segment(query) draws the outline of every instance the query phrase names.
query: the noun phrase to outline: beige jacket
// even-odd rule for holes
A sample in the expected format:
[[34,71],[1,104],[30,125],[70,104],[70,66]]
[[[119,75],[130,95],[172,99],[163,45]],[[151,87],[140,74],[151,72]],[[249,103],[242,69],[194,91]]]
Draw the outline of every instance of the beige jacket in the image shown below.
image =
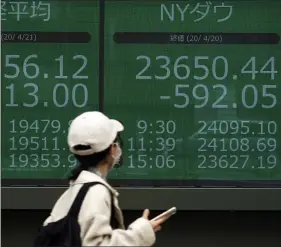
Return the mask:
[[[118,196],[118,192],[112,188],[109,184],[96,174],[86,171],[82,171],[76,181],[70,184],[70,186],[57,201],[49,217],[45,220],[44,225],[52,222],[57,221],[66,216],[67,212],[69,211],[70,207],[83,183],[98,181],[104,184],[105,186],[98,184],[90,188],[85,198],[81,207],[78,219],[81,230],[81,238],[83,246],[150,246],[154,244],[155,240],[155,234],[149,221],[143,218],[139,218],[130,225],[127,230],[124,229],[124,225],[122,213],[119,207],[117,198]],[[114,195],[115,214],[121,229],[117,229],[113,230],[110,225],[111,205],[111,198],[109,190],[111,190]]]

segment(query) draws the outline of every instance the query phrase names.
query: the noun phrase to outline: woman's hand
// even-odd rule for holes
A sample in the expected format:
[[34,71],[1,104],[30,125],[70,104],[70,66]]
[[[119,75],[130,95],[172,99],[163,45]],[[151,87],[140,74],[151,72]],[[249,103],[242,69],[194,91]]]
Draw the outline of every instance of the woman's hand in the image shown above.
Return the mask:
[[[155,233],[156,232],[161,230],[161,226],[168,217],[166,218],[167,217],[163,217],[157,220],[151,221],[149,222],[151,223],[153,230],[154,228]],[[149,220],[149,217],[148,219],[150,211],[147,209],[145,209],[143,213],[143,216],[142,217],[148,220]]]

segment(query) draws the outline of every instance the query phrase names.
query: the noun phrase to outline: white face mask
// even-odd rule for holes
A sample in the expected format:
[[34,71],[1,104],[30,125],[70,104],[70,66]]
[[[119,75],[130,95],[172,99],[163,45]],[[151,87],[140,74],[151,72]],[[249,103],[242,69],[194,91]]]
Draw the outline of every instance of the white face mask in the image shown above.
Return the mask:
[[122,150],[119,145],[118,143],[114,143],[117,145],[117,154],[113,155],[115,156],[112,155],[113,161],[114,159],[113,163],[113,167],[117,164],[118,164],[122,155]]

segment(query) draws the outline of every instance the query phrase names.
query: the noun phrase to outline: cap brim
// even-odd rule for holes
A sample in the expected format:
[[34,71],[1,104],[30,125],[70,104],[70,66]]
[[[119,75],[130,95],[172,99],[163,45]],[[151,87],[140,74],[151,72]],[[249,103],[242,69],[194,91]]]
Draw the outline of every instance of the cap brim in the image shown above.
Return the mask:
[[124,126],[118,121],[114,119],[110,119],[112,125],[118,133],[119,132],[120,132],[124,130]]

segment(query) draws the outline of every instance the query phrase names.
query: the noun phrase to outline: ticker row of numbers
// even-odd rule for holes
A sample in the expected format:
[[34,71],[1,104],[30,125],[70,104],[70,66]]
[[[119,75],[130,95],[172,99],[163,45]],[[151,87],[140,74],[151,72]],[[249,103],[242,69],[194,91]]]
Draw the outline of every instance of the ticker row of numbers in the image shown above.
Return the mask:
[[[199,162],[196,168],[201,169],[245,169],[249,170],[266,169],[271,170],[277,167],[277,157],[274,155],[266,155],[255,157],[257,156],[245,155],[198,155],[197,159]],[[177,164],[177,160],[175,155],[158,155],[151,157],[145,154],[141,154],[137,155],[128,155],[128,168],[132,169],[136,168],[143,169],[151,168],[166,169],[171,169],[175,168]]]
[[[45,100],[39,99],[42,97],[42,93],[44,93],[44,88],[40,89],[39,84],[29,82],[29,83],[18,84],[12,83],[4,88],[9,91],[8,96],[8,100],[5,105],[7,107],[25,107],[27,108],[40,107],[44,108],[49,107],[63,108],[69,106],[77,108],[82,108],[88,105],[89,97],[88,87],[84,83],[79,83],[71,85],[64,83],[60,83],[54,84],[51,88],[51,100]],[[25,100],[19,99],[16,97],[19,95],[26,95]]]
[[[48,71],[42,71],[42,68],[46,68],[40,64],[40,59],[37,54],[32,54],[22,58],[19,54],[10,54],[5,56],[4,69],[3,67],[4,73],[4,77],[8,79],[15,79],[19,77],[19,76],[23,76],[29,80],[33,80],[41,77],[47,79],[50,77]],[[59,56],[52,59],[53,64],[57,64],[57,74],[53,76],[56,79],[69,79],[70,76],[72,79],[79,80],[88,79],[88,75],[84,71],[88,65],[88,60],[86,56],[79,54],[80,55],[75,55],[69,58],[62,55],[57,55]],[[72,70],[72,74],[73,75],[69,76],[69,70],[67,75],[65,71],[65,65],[69,66],[71,59],[74,66],[77,66],[73,72]]]
[[20,120],[16,119],[12,119],[9,123],[10,127],[10,131],[9,132],[14,134],[18,133],[22,133],[22,134],[26,133],[31,134],[31,133],[42,134],[47,133],[52,134],[56,134],[60,133],[64,134],[68,132],[68,128],[72,121],[72,120],[68,121],[68,124],[63,124],[58,120],[51,120],[47,119],[33,120],[20,119]]
[[[44,151],[64,151],[68,150],[65,145],[65,139],[57,136],[14,136],[9,138],[9,150],[12,151],[17,151],[17,150],[21,151],[28,150],[33,151],[37,150]],[[128,151],[131,152],[147,152],[155,151],[160,152],[165,151],[170,152],[176,149],[177,144],[182,144],[183,139],[169,138],[158,137],[154,139],[136,138],[136,139],[132,137],[128,139],[129,145]]]
[[132,154],[127,157],[128,159],[128,168],[134,169],[135,168],[141,168],[139,169],[146,168],[156,168],[163,169],[167,168],[170,169],[175,168],[176,164],[176,156],[174,155],[167,155],[161,154],[151,157],[147,154],[143,154],[135,155]]
[[[229,138],[231,139],[223,138],[199,138],[195,141],[198,141],[198,147],[197,151],[200,152],[273,152],[277,150],[277,142],[275,138]],[[194,145],[196,145],[195,143],[194,141]]]
[[[277,142],[275,138],[229,138],[200,138],[194,139],[190,139],[190,143],[192,142],[194,146],[198,147],[197,151],[200,152],[273,152],[277,150]],[[158,137],[154,139],[147,138],[138,138],[130,137],[128,140],[128,152],[156,152],[154,151],[162,152],[171,152],[175,150],[178,145],[182,146],[183,142],[183,138],[177,138],[167,137],[169,138]]]
[[[41,169],[43,168],[48,169],[65,167],[66,169],[75,167],[77,165],[77,161],[75,157],[71,154],[62,156],[62,155],[58,153],[54,153],[48,154],[47,153],[41,154],[36,153],[26,154],[18,154],[14,153],[9,156],[9,164],[8,169],[12,169],[13,170],[17,168],[19,169],[23,168],[24,170],[29,169],[35,169],[39,168]],[[8,168],[3,168],[6,169]]]
[[[61,140],[61,138],[56,136],[57,137],[51,137],[47,136],[43,137],[37,137],[33,136],[29,137],[24,136],[20,136],[18,137],[14,136],[8,139],[10,144],[9,149],[11,151],[25,151],[23,150],[33,151],[37,150],[44,151],[64,151],[68,150],[64,144],[66,143],[66,140]],[[64,141],[61,144],[60,141]]]
[[214,134],[223,135],[276,135],[278,130],[278,124],[274,121],[268,121],[246,120],[215,120],[213,121],[198,121],[199,127],[199,131],[195,134],[202,135],[210,135]]
[[256,85],[252,84],[246,84],[237,90],[239,92],[236,96],[232,96],[236,89],[232,85],[226,84],[215,84],[210,83],[206,84],[178,84],[174,85],[174,89],[170,95],[161,95],[159,100],[172,100],[174,108],[182,108],[191,107],[197,109],[203,108],[216,109],[234,109],[238,108],[253,109],[255,108],[270,109],[277,107],[278,103],[278,86],[271,84]]
[[134,151],[141,152],[147,152],[156,151],[160,152],[165,151],[170,152],[176,149],[177,145],[178,144],[182,145],[183,139],[184,138],[174,138],[170,137],[166,138],[163,137],[149,138],[140,137],[142,138],[129,137],[131,138],[128,138],[128,151],[131,152],[136,152]]
[[[43,134],[47,132],[55,134],[60,133],[67,133],[70,124],[72,121],[70,119],[66,125],[65,120],[62,124],[60,120],[54,119],[53,120],[47,119],[32,120],[20,119],[13,119],[9,121],[9,132],[12,133],[37,133],[35,134],[41,133]],[[153,121],[139,120],[136,123],[136,129],[137,127],[136,133],[139,134],[176,134],[176,122],[172,120],[157,120]]]
[[[136,75],[136,80],[149,80],[153,79],[160,80],[164,80],[168,79],[173,75],[179,80],[187,80],[192,74],[195,80],[205,80],[211,75],[216,80],[226,80],[229,76],[229,68],[228,59],[223,56],[218,56],[211,58],[208,56],[195,56],[194,59],[194,68],[202,72],[198,73],[202,76],[191,73],[191,68],[185,63],[189,60],[189,56],[181,56],[176,59],[171,68],[171,62],[172,58],[162,55],[156,56],[154,60],[159,61],[159,66],[163,71],[162,75],[146,75],[147,71],[151,66],[151,59],[149,56],[141,55],[136,58],[136,60],[145,60],[145,67]],[[9,70],[9,73],[5,72],[3,77],[10,79],[15,79],[22,73],[27,79],[37,79],[41,73],[46,80],[49,76],[46,72],[40,73],[40,67],[37,60],[39,59],[37,54],[30,55],[24,58],[23,63],[20,59],[20,55],[15,54],[11,55],[6,55],[5,58],[4,68]],[[271,80],[275,80],[275,76],[278,72],[275,68],[275,57],[270,57],[261,68],[257,68],[256,63],[257,57],[251,57],[246,63],[239,73],[244,74],[250,74],[252,81],[256,79],[257,74],[261,74],[270,75]],[[76,64],[81,66],[73,73],[72,78],[75,79],[88,79],[88,75],[81,74],[87,66],[88,60],[86,56],[82,55],[74,55],[71,60],[81,60],[82,62]],[[64,55],[61,55],[53,60],[58,63],[58,75],[55,76],[56,79],[68,79],[68,76],[64,74]],[[238,75],[234,74],[232,77],[233,81],[238,79]],[[222,66],[223,68],[223,73],[221,73],[221,69],[218,68]]]
[[[198,159],[199,163],[196,168],[203,169],[273,169],[277,167],[277,157],[273,155],[253,157],[249,155],[198,155]],[[48,169],[64,167],[67,169],[75,167],[77,165],[77,161],[73,155],[70,155],[61,157],[60,154],[53,153],[51,154],[11,154],[9,157],[10,160],[9,167],[4,169],[34,169],[43,168]],[[176,159],[175,155],[158,155],[151,157],[145,154],[138,155],[128,155],[128,168],[139,168],[141,169],[148,168],[171,169],[176,167]]]
[[[142,69],[136,74],[136,80],[166,80],[171,78],[181,80],[193,79],[201,81],[210,78],[220,81],[227,79],[237,80],[239,76],[248,75],[250,79],[255,80],[258,74],[268,75],[272,81],[278,72],[275,57],[271,57],[267,60],[263,61],[256,61],[260,59],[252,57],[247,60],[241,69],[234,74],[230,75],[229,70],[229,62],[227,57],[223,56],[210,57],[208,56],[196,56],[192,57],[186,56],[180,56],[175,59],[168,56],[162,55],[152,57],[145,55],[140,55],[136,57],[136,61],[144,61]],[[257,66],[261,62],[265,63],[261,67]],[[157,67],[157,74],[153,72]],[[191,66],[187,64],[193,64]]]
[[277,157],[274,155],[267,155],[269,156],[264,155],[256,157],[257,156],[243,155],[198,155],[199,164],[198,164],[197,168],[202,169],[268,169],[268,170],[276,168],[277,164]]
[[[200,108],[227,109],[229,108],[234,109],[242,107],[248,109],[252,109],[260,107],[264,109],[268,109],[275,108],[278,103],[277,92],[278,94],[278,89],[277,85],[261,85],[245,84],[240,91],[236,98],[228,95],[232,93],[233,89],[223,84],[198,84],[194,85],[188,84],[176,84],[172,95],[161,95],[160,100],[171,100],[175,101],[173,105],[176,108],[185,108],[189,106],[199,109]],[[43,91],[40,89],[38,84],[29,82],[29,83],[18,84],[12,83],[4,88],[9,92],[5,107],[25,107],[29,108],[38,107],[46,107],[50,106],[60,108],[71,106],[71,107],[82,108],[88,105],[89,94],[87,85],[80,83],[69,85],[65,83],[57,83],[51,87],[51,100],[43,101],[40,97]],[[24,102],[16,97],[20,92],[27,96]]]

